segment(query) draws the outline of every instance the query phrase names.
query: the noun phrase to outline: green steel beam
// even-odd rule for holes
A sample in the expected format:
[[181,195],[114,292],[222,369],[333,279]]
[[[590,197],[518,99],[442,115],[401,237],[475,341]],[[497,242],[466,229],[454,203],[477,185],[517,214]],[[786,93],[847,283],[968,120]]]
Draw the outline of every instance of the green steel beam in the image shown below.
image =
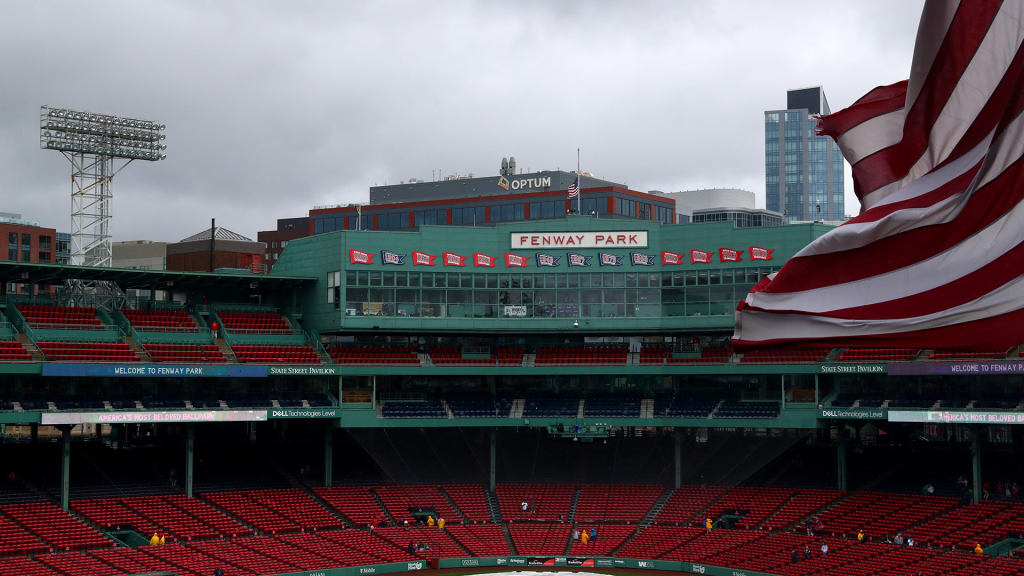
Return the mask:
[[185,485],[186,495],[189,499],[193,497],[194,463],[194,425],[185,425],[186,438],[185,447]]
[[72,426],[68,425],[57,426],[61,433],[61,485],[60,490],[61,506],[62,510],[69,511],[70,484],[70,467],[71,445],[71,432]]

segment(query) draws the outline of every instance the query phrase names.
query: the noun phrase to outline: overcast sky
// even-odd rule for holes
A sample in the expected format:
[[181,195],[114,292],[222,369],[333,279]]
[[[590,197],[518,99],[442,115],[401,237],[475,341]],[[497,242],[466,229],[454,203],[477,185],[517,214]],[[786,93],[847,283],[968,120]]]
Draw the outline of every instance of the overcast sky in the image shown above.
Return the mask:
[[[207,227],[209,220],[254,238],[257,230],[273,228],[277,217],[304,216],[313,205],[367,201],[369,185],[444,174],[496,175],[502,156],[515,155],[521,169],[575,168],[577,147],[582,147],[583,169],[638,190],[740,187],[756,192],[758,206],[764,206],[763,110],[785,108],[785,90],[822,84],[833,110],[844,108],[873,87],[907,78],[922,1],[916,0],[777,2],[750,1],[594,2],[271,2],[255,1],[183,2],[29,1],[4,2],[0,10],[0,208],[66,231],[70,229],[70,167],[60,153],[38,149],[39,106],[44,104],[158,120],[167,125],[167,160],[154,163],[134,162],[114,181],[114,240],[145,239],[175,241]],[[847,177],[846,212],[858,212]]]

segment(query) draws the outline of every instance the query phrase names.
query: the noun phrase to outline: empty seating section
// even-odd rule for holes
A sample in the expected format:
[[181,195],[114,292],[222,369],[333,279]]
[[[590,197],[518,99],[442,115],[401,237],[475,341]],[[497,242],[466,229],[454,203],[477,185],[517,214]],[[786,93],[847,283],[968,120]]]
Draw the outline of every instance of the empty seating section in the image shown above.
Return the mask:
[[706,347],[701,350],[700,356],[685,356],[675,357],[671,355],[667,356],[665,360],[667,364],[719,364],[728,362],[732,354],[732,349],[728,344],[721,346],[710,346]]
[[656,485],[594,485],[580,485],[574,521],[579,522],[638,523],[651,508],[663,492],[663,487]]
[[513,524],[509,526],[509,531],[517,549],[520,554],[535,555],[563,555],[571,534],[571,527],[567,524],[544,524]]
[[918,349],[892,348],[847,348],[842,353],[838,360],[840,362],[906,362],[913,361],[916,357],[918,353]]
[[890,536],[911,526],[954,508],[958,501],[954,498],[873,492],[860,492],[842,501],[820,515],[825,532],[835,534],[852,534],[862,529],[868,537],[875,538]]
[[702,528],[651,525],[645,528],[621,549],[616,556],[634,558],[648,558],[653,559],[660,558],[683,543],[697,537],[703,532]]
[[[118,499],[75,500],[71,505],[72,510],[101,528],[107,530],[131,529],[141,534],[149,535],[155,532],[160,532],[166,530],[154,522],[137,514],[137,513],[123,505]],[[171,536],[177,536],[172,531]]]
[[700,398],[655,398],[654,417],[661,417],[700,418],[708,418],[720,401],[716,399]]
[[145,344],[144,348],[155,362],[205,363],[222,363],[226,361],[217,345],[209,344],[205,345],[187,344]]
[[[159,525],[161,533],[167,533],[174,536],[178,540],[187,540],[216,537],[223,535],[221,532],[166,501],[163,497],[141,497],[121,499],[120,504],[146,518],[150,519]],[[143,534],[150,534],[150,530],[146,530]]]
[[522,348],[514,347],[503,347],[495,349],[494,355],[498,364],[503,365],[521,365],[523,361],[524,351]]
[[36,555],[35,560],[63,574],[90,576],[117,576],[121,574],[118,570],[93,556],[82,552],[70,552],[72,553]]
[[674,491],[672,495],[654,520],[659,524],[688,525],[699,522],[703,525],[703,519],[696,516],[700,513],[715,500],[720,497],[726,492],[727,488],[719,486],[700,486],[684,485]]
[[377,529],[373,532],[390,543],[397,549],[407,550],[409,542],[429,544],[429,549],[417,551],[416,556],[428,559],[434,559],[444,557],[458,557],[465,556],[466,552],[448,535],[447,530],[443,531],[437,528],[417,527],[413,526],[407,530],[401,527],[390,527]]
[[99,329],[104,326],[97,317],[95,308],[89,307],[73,307],[40,305],[22,304],[17,307],[20,312],[30,327],[44,329],[61,329],[92,330]]
[[218,312],[217,316],[221,319],[222,325],[229,333],[242,334],[293,334],[292,327],[284,317],[277,313],[257,312]]
[[[8,518],[0,516],[0,556],[11,554],[22,554],[44,552],[50,550],[50,545],[43,541]],[[0,574],[5,574],[0,568]]]
[[277,574],[296,570],[298,566],[273,557],[265,556],[238,542],[221,540],[211,540],[194,543],[190,547],[206,556],[220,561],[222,565],[234,565],[253,574]]
[[451,485],[444,485],[440,487],[449,497],[470,523],[476,523],[491,522],[483,490],[479,485],[471,484],[453,484]]
[[626,346],[616,346],[607,345],[603,346],[582,346],[548,347],[537,348],[535,364],[540,365],[560,365],[567,364],[571,365],[588,364],[611,365],[622,365],[626,363],[627,351]]
[[501,527],[494,524],[481,524],[479,525],[456,525],[446,529],[453,538],[465,547],[475,556],[495,556],[510,555],[510,551]]
[[404,550],[377,535],[361,531],[347,530],[345,531],[327,531],[319,533],[327,539],[362,553],[366,557],[375,558],[377,563],[382,561],[387,562],[410,560],[415,558]]
[[447,418],[447,413],[443,403],[438,400],[430,400],[426,401],[388,401],[383,404],[381,413],[384,418]]
[[420,364],[419,360],[413,348],[397,346],[366,346],[346,345],[340,346],[332,345],[327,347],[327,352],[335,363],[340,364]]
[[245,363],[279,363],[302,364],[313,364],[322,362],[314,349],[310,346],[288,345],[233,345],[232,349],[239,361]]
[[233,542],[265,557],[277,559],[288,564],[296,569],[309,571],[314,570],[326,570],[343,564],[344,560],[329,558],[302,548],[295,544],[276,539],[255,537],[237,539]]
[[907,530],[907,535],[913,537],[924,544],[951,547],[959,547],[969,550],[973,549],[975,542],[987,546],[1011,536],[1016,537],[1024,532],[1024,505],[1012,502],[990,501],[983,502],[958,508],[944,515]]
[[646,345],[641,348],[640,357],[641,364],[663,364],[670,351],[669,347],[664,345]]
[[139,574],[162,571],[166,566],[153,557],[138,550],[127,547],[119,547],[115,548],[92,550],[88,554],[112,566],[117,570],[116,574]]
[[785,364],[818,363],[824,362],[831,349],[827,348],[814,348],[812,349],[773,349],[753,350],[744,353],[740,361],[745,364]]
[[[330,560],[333,566],[346,566],[372,564],[382,562],[383,558],[365,551],[357,547],[351,537],[366,533],[352,531],[342,532],[325,532],[318,534],[300,533],[277,536],[276,540],[312,555]],[[348,544],[343,540],[348,536]],[[267,539],[257,539],[262,541]]]
[[587,399],[584,403],[584,412],[586,417],[622,417],[639,418],[641,414],[640,399],[627,397],[597,397]]
[[140,331],[187,332],[193,333],[198,332],[198,328],[189,314],[183,310],[145,310],[121,309],[122,314],[126,317],[133,328]]
[[783,529],[819,512],[836,501],[843,496],[843,492],[836,490],[800,489],[776,513],[765,520],[765,529]]
[[537,397],[526,399],[523,414],[525,418],[551,417],[552,418],[574,418],[578,415],[580,402],[578,398],[552,398]]
[[19,341],[15,340],[0,340],[0,361],[4,362],[17,361],[28,361],[32,358],[29,353]]
[[162,496],[162,500],[190,515],[225,536],[239,536],[252,534],[253,531],[200,499],[188,498],[181,494]]
[[636,531],[636,525],[627,525],[579,524],[578,529],[588,531],[592,528],[596,529],[596,537],[585,544],[580,540],[574,540],[570,549],[570,554],[585,556],[608,556]]
[[335,486],[333,487],[313,487],[314,493],[357,526],[364,526],[377,523],[384,514],[378,505],[367,487],[358,486]]
[[260,504],[266,509],[271,510],[301,526],[303,530],[318,530],[332,528],[343,528],[343,522],[322,507],[306,494],[298,489],[279,489],[277,490],[266,490],[252,491],[247,494],[256,502]]
[[99,362],[137,362],[141,360],[128,344],[107,342],[36,342],[46,361]]
[[74,550],[112,546],[113,542],[105,538],[53,504],[44,502],[13,504],[0,507],[0,514],[8,516],[36,536],[49,544],[54,550]]
[[458,418],[489,417],[509,417],[512,402],[507,399],[498,399],[474,397],[455,397],[447,400],[447,404],[454,417]]
[[428,485],[403,485],[399,486],[375,486],[374,491],[396,522],[401,523],[407,519],[413,525],[416,519],[411,512],[415,509],[421,509],[432,512],[435,518],[444,518],[447,524],[457,524],[463,522],[459,516],[436,486]]
[[249,497],[247,493],[241,492],[224,492],[222,493],[209,493],[204,495],[205,499],[239,519],[263,532],[273,534],[287,532],[298,532],[303,529],[299,524],[271,510]]
[[717,410],[714,415],[715,418],[774,418],[779,415],[780,407],[777,402],[755,402],[733,401],[725,401]]
[[[547,522],[557,521],[559,517],[567,518],[575,490],[572,485],[522,484],[510,484],[498,484],[496,491],[503,519],[507,521],[512,520],[517,522],[523,520]],[[527,511],[521,508],[524,501],[527,505]]]
[[[170,544],[160,546],[142,546],[139,550],[159,561],[161,565],[178,573],[192,575],[212,574],[215,569],[220,568],[239,572],[239,569],[221,560],[213,558],[183,544],[178,543]],[[252,574],[247,571],[240,571],[241,574]]]
[[28,557],[20,556],[14,557],[0,558],[0,573],[4,576],[62,576],[62,574]]
[[464,358],[458,348],[452,347],[447,348],[434,348],[430,349],[429,353],[432,363],[436,365],[494,365],[497,363],[493,355],[485,358]]
[[737,528],[754,529],[783,506],[795,494],[795,490],[782,488],[736,487],[716,502],[703,514],[714,519],[727,514],[740,516],[735,525]]
[[709,534],[702,532],[695,538],[686,542],[661,557],[667,560],[702,562],[716,554],[741,546],[748,546],[751,542],[764,537],[764,533],[756,531],[736,530],[718,530]]
[[987,351],[987,352],[943,350],[936,350],[929,356],[928,360],[957,361],[984,360],[994,360],[1006,358],[1007,354],[1005,351]]

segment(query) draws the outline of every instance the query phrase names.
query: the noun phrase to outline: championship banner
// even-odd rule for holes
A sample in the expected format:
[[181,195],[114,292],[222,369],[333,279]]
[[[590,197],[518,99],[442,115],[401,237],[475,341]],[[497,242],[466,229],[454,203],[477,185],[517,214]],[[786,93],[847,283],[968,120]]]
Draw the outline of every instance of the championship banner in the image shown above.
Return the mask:
[[367,253],[359,250],[351,249],[349,250],[350,260],[350,264],[373,264],[373,254]]
[[712,263],[712,259],[713,253],[695,249],[690,249],[690,256],[691,264],[702,263]]
[[661,254],[662,265],[675,265],[682,264],[683,262],[684,255],[668,251],[663,251]]
[[655,261],[654,256],[637,252],[633,252],[629,254],[631,259],[631,264],[635,266],[650,266],[654,265]]
[[599,261],[600,266],[621,266],[621,257],[608,253],[601,252],[598,253]]
[[416,251],[412,251],[413,261],[413,265],[418,265],[435,266],[435,256],[422,252]]
[[737,262],[741,261],[742,250],[738,251],[726,248],[719,248],[719,255],[721,262]]
[[404,264],[404,255],[386,250],[381,250],[382,262],[383,264],[394,265],[400,265]]
[[559,257],[554,256],[549,254],[537,253],[536,258],[537,266],[557,267],[558,265]]
[[495,267],[495,258],[481,253],[474,253],[473,256],[474,262],[474,266],[479,267]]
[[528,263],[529,257],[510,253],[505,253],[505,263],[506,267],[527,267]]
[[772,260],[772,254],[774,251],[774,249],[767,249],[759,247],[754,246],[750,246],[749,249],[750,259],[754,261],[761,260],[763,261]]
[[442,252],[443,266],[454,266],[465,267],[465,257],[460,255],[449,252]]
[[581,254],[573,253],[567,253],[567,262],[570,267],[577,266],[589,266],[590,264],[591,256],[585,256]]

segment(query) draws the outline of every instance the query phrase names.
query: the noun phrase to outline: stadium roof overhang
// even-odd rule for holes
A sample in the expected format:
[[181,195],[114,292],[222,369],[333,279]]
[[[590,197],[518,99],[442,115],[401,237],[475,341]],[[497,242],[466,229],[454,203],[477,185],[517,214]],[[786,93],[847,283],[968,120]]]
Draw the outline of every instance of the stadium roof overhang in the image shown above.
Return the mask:
[[0,261],[0,280],[4,283],[15,283],[49,285],[58,285],[70,280],[93,281],[107,281],[115,283],[123,289],[191,290],[243,288],[272,291],[296,288],[315,282],[315,278],[309,277],[245,274],[233,274],[155,270],[146,270]]

